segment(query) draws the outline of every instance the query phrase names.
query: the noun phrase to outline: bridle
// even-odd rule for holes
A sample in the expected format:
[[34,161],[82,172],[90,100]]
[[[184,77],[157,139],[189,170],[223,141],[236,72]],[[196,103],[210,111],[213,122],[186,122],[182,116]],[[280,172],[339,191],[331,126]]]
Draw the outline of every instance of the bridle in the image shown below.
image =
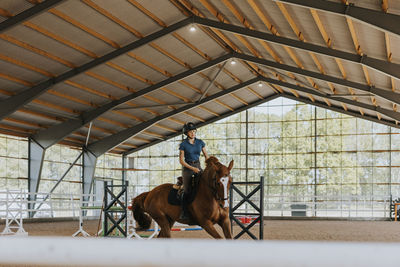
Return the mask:
[[210,187],[214,196],[214,198],[218,201],[224,201],[225,203],[223,207],[221,203],[220,202],[220,206],[224,208],[229,206],[228,205],[229,194],[228,190],[229,176],[227,176],[219,178],[220,180],[223,179],[225,180],[221,181],[222,184],[223,182],[224,188],[224,197],[219,196],[217,186],[217,176],[215,175],[213,179],[213,183]]

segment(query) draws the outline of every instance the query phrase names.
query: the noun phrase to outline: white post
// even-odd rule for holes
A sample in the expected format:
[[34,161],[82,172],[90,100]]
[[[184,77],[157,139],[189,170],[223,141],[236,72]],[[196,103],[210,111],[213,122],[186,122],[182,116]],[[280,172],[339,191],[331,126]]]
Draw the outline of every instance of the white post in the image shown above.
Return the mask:
[[79,228],[72,236],[74,237],[80,234],[84,237],[88,237],[90,236],[83,228],[83,209],[83,195],[81,195],[80,198],[79,216]]
[[[6,224],[4,229],[0,235],[27,235],[28,233],[24,230],[23,225],[23,206],[28,204],[24,193],[22,193],[22,190],[18,192],[16,191],[12,192],[7,189],[6,200]],[[15,210],[14,208],[15,204],[17,206]],[[17,229],[15,232],[11,229]]]

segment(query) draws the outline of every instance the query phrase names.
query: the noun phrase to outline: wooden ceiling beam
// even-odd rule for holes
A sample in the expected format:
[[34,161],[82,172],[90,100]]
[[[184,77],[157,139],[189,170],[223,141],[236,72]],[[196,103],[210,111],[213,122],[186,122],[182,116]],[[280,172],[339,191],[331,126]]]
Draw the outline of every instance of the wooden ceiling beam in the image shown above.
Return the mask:
[[[346,16],[346,21],[351,35],[356,52],[361,56],[363,56],[363,52],[362,51],[361,46],[357,37],[357,36],[352,19],[347,17]],[[372,86],[369,73],[367,67],[366,68],[363,64],[362,67],[362,68],[364,75],[366,81],[369,86]],[[376,105],[376,102],[375,97],[371,97],[371,100],[372,104]]]
[[[164,22],[154,14],[148,10],[136,1],[132,0],[128,1],[162,27],[167,27],[167,24]],[[155,65],[132,53],[128,53],[128,55],[138,60],[142,63],[168,77],[174,76],[166,70],[162,69]],[[205,59],[209,61],[213,59],[207,55],[199,49],[187,41],[181,36],[175,32],[173,36],[184,44],[186,45]],[[187,68],[191,68],[190,65],[179,59],[170,53],[166,51],[157,45],[156,44],[157,49],[161,50],[166,55],[183,66]],[[180,81],[178,82],[192,89],[201,94],[201,90],[195,87],[187,82]],[[173,95],[186,102],[190,101],[177,94],[165,88],[162,89],[167,92],[172,95]],[[238,78],[224,68],[223,71],[229,75],[233,79],[237,82],[242,82]],[[211,80],[206,74],[200,73],[199,75],[208,80],[211,81]],[[231,111],[233,109],[225,104],[223,106],[228,107]],[[221,102],[215,101],[219,104]],[[217,67],[221,68],[220,66]]]
[[0,78],[14,82],[28,87],[32,87],[34,84],[34,83],[18,78],[4,73],[0,73]]
[[29,44],[21,41],[11,36],[4,34],[0,34],[0,38],[13,44],[30,51],[45,57],[53,60],[66,66],[70,68],[76,68],[77,66],[71,62],[63,59],[57,56]]
[[[315,22],[327,46],[331,48],[332,46],[332,38],[328,35],[322,22],[319,16],[317,11],[313,9],[309,9]],[[343,79],[347,79],[347,75],[344,67],[341,60],[335,57],[335,61],[342,75]],[[330,86],[331,90],[334,94],[337,93],[335,87],[330,83],[327,84]],[[349,88],[348,89],[349,93],[353,95],[354,95],[353,89]],[[342,105],[345,111],[347,111],[347,107],[344,103]],[[355,97],[353,97],[354,102],[359,100]]]
[[0,60],[2,60],[10,63],[21,67],[35,72],[51,78],[54,77],[55,77],[55,75],[51,73],[36,66],[31,65],[20,60],[15,59],[0,53]]
[[[49,77],[53,77],[55,75],[40,69],[24,63],[23,62],[14,60],[4,55],[1,59],[6,60],[13,63],[18,65],[43,74]],[[66,81],[65,83],[78,88],[82,89],[109,99],[115,100],[116,98],[98,91],[89,88],[70,81]],[[110,83],[108,79],[99,75],[95,74],[92,72],[85,73],[93,77],[101,80]],[[34,25],[35,29],[51,38],[55,36],[37,26]],[[24,84],[28,86],[33,86],[29,82],[14,78],[14,81]],[[139,77],[134,77],[145,82],[144,78]],[[52,13],[60,15],[60,13],[58,13],[53,9]],[[73,101],[83,102],[79,99],[75,98]],[[65,20],[66,16],[59,16]],[[38,52],[38,50],[33,48],[34,52]],[[39,54],[49,55],[43,51],[44,53]],[[12,78],[5,75],[5,79],[7,77],[10,79]],[[116,83],[111,82],[114,87]],[[59,41],[63,42],[63,39],[59,39]],[[33,26],[28,23],[27,26]],[[24,45],[22,46],[25,48],[28,46]],[[72,23],[77,25],[77,22]],[[53,89],[53,94],[56,93]],[[80,25],[81,28],[84,25]],[[61,62],[65,62],[62,59]],[[117,86],[120,88],[122,86]],[[57,95],[60,96],[60,94]],[[72,21],[67,21],[70,22]],[[66,64],[69,65],[71,64]],[[83,103],[86,104],[88,103]]]
[[[222,13],[218,12],[207,0],[202,0],[202,4],[221,21],[224,22],[229,21],[223,17]],[[241,61],[244,66],[249,69],[252,74],[256,75],[260,75],[267,76],[267,74],[262,71],[257,65],[253,63],[249,63]],[[231,47],[232,50],[237,52],[242,53],[242,51],[220,31],[213,29],[214,32]],[[197,16],[204,18],[206,16],[202,13],[190,3],[186,0],[180,0],[180,4],[181,3],[194,14]],[[247,47],[251,46],[245,38],[243,38],[239,35],[235,34],[235,37]],[[254,49],[250,49],[255,56],[259,56],[258,52],[254,51]],[[274,91],[278,90],[275,85],[269,85]],[[276,75],[281,76],[276,73]]]

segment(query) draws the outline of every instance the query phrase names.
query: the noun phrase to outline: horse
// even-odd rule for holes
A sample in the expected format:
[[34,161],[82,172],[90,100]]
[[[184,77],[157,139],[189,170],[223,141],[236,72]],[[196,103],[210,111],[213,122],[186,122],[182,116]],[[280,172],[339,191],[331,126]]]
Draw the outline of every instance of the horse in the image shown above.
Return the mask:
[[171,228],[176,221],[181,223],[201,226],[206,232],[216,239],[222,238],[213,225],[217,224],[220,226],[226,239],[232,239],[231,226],[229,215],[228,192],[232,179],[230,172],[233,166],[233,160],[230,162],[228,167],[224,166],[216,157],[212,156],[206,160],[206,166],[205,171],[201,172],[197,187],[197,192],[192,202],[188,205],[188,209],[191,215],[191,222],[179,220],[181,209],[181,205],[172,205],[168,203],[168,195],[173,188],[173,184],[169,183],[159,185],[150,191],[142,193],[132,200],[132,209],[134,218],[139,226],[138,229],[149,229],[153,218],[161,228],[158,238],[171,238]]

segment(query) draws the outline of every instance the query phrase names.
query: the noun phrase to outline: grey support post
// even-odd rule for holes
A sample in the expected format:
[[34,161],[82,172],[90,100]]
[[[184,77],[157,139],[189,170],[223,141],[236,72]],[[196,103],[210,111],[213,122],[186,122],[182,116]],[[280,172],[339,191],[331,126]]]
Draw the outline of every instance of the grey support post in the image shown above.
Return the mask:
[[90,151],[85,148],[83,148],[83,158],[82,179],[82,191],[84,195],[83,199],[84,203],[88,200],[88,196],[86,195],[90,194],[92,187],[95,169],[96,168],[97,156],[95,155]]
[[[34,203],[33,203],[36,199],[36,194],[39,188],[40,176],[43,164],[45,148],[38,143],[34,140],[30,138],[29,140],[28,165],[28,178],[29,176],[28,183],[29,197],[28,208],[29,210],[34,209]],[[33,216],[33,212],[29,212],[29,217]]]

